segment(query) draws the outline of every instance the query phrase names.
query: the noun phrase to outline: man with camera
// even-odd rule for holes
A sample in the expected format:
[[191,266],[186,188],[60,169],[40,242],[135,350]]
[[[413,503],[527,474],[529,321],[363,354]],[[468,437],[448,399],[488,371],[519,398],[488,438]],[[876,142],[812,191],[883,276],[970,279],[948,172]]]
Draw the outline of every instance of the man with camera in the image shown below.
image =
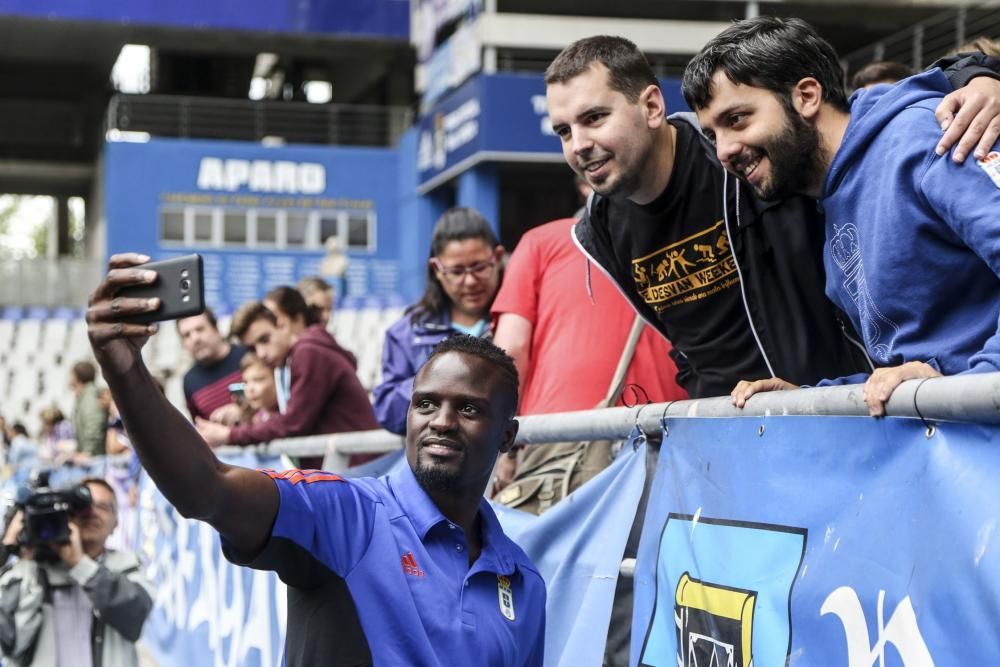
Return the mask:
[[131,667],[139,665],[135,644],[152,607],[152,585],[142,576],[137,555],[105,549],[105,543],[117,525],[117,506],[113,490],[104,479],[88,478],[77,487],[62,491],[50,490],[43,476],[10,521],[3,538],[3,545],[20,557],[0,574],[0,647],[5,665],[48,667]]

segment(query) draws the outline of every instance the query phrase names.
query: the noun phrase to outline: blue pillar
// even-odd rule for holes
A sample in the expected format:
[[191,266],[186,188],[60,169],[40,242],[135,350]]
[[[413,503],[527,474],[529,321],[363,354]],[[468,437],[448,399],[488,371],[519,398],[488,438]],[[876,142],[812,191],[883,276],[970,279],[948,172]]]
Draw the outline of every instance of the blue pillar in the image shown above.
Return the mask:
[[399,147],[398,207],[398,233],[396,239],[400,270],[400,294],[407,303],[415,302],[424,291],[426,278],[426,265],[434,224],[450,203],[450,194],[444,185],[422,196],[417,194],[418,178],[416,163],[418,133],[412,128],[401,137]]
[[500,212],[499,189],[497,166],[493,163],[481,163],[459,175],[457,179],[457,190],[456,205],[473,208],[483,215],[490,223],[499,237]]

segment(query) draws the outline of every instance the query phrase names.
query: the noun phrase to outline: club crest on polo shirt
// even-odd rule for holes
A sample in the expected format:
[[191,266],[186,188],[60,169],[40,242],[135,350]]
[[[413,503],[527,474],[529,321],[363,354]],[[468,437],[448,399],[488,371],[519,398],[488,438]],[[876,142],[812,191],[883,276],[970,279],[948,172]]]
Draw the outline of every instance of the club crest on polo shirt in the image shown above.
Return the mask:
[[510,621],[515,621],[515,614],[511,584],[510,579],[502,575],[498,575],[498,594],[500,611],[505,618]]
[[1000,188],[1000,152],[992,151],[983,158],[976,161],[980,168],[984,170],[996,187]]

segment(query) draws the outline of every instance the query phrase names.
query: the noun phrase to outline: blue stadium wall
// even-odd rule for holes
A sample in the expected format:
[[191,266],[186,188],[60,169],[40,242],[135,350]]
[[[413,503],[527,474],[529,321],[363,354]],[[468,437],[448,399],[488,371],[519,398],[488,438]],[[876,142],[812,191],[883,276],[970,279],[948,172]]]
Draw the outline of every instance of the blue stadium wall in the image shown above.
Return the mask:
[[[446,97],[409,129],[394,148],[298,146],[265,147],[257,143],[160,139],[142,143],[107,143],[103,162],[107,253],[136,250],[160,259],[196,251],[205,257],[208,305],[227,313],[246,300],[259,298],[268,288],[320,272],[328,236],[336,237],[349,260],[346,279],[336,287],[352,304],[365,299],[380,305],[413,302],[423,291],[429,242],[435,220],[450,205],[474,207],[497,227],[500,215],[497,163],[562,162],[560,142],[552,133],[544,106],[544,83],[539,75],[479,75]],[[663,82],[669,108],[684,109],[676,80]]]
[[339,34],[404,39],[408,38],[410,17],[409,0],[337,0],[333,2],[317,0],[173,0],[130,0],[126,3],[100,0],[6,0],[0,4],[0,14],[51,19],[94,21],[175,27]]

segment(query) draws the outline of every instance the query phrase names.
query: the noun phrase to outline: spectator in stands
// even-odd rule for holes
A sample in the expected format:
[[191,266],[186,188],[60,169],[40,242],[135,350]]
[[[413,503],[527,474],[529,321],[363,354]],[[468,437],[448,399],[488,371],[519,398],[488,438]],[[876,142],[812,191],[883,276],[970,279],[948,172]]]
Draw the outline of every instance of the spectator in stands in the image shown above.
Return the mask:
[[[108,540],[108,547],[123,550],[131,548],[136,545],[136,514],[138,503],[138,485],[141,465],[132,447],[116,405],[109,390],[105,387],[101,392],[102,401],[106,406],[109,414],[105,451],[109,458],[105,473],[106,480],[114,491],[118,510],[118,520],[115,530]],[[159,381],[154,379],[162,392],[163,386]]]
[[25,426],[18,422],[5,427],[4,436],[10,444],[6,453],[6,460],[12,472],[14,479],[19,482],[26,480],[37,463],[38,454],[37,445],[30,440]]
[[307,304],[315,310],[319,323],[325,328],[329,328],[329,323],[334,306],[334,295],[332,286],[319,276],[308,276],[299,281],[296,288],[301,293]]
[[[183,388],[188,410],[192,418],[210,419],[221,407],[229,410],[232,402],[228,388],[230,384],[240,382],[239,362],[245,350],[239,345],[228,342],[219,331],[215,314],[208,308],[202,314],[177,320],[176,327],[184,347],[195,362],[183,378]],[[214,417],[223,422],[225,411]]]
[[40,415],[42,425],[39,440],[39,448],[38,455],[41,460],[57,464],[61,464],[65,458],[72,455],[76,448],[72,423],[65,418],[61,410],[54,406],[42,409]]
[[[282,325],[277,324],[279,315],[258,302],[245,303],[233,317],[231,331],[270,368],[288,367],[290,378],[290,393],[284,411],[264,422],[241,424],[231,427],[202,420],[195,420],[199,431],[210,445],[232,444],[245,445],[289,437],[377,429],[378,425],[366,393],[357,377],[353,356],[344,350],[317,321],[299,293],[291,287],[284,287],[269,293],[268,297],[280,314]],[[305,467],[318,468],[322,462],[321,456],[302,461]],[[372,457],[352,457],[351,464],[357,464]]]
[[73,423],[78,452],[88,457],[99,456],[104,454],[108,414],[101,401],[96,383],[96,367],[90,361],[79,361],[70,369],[69,386],[75,397],[73,416]]
[[981,53],[992,58],[1000,58],[1000,41],[985,36],[981,36],[963,44],[948,54],[950,56],[954,56],[960,54]]
[[[142,575],[140,562],[136,554],[106,549],[106,542],[117,524],[117,509],[114,492],[103,479],[91,478],[83,481],[94,501],[87,511],[74,517],[70,523],[69,542],[44,545],[45,549],[56,554],[52,559],[39,557],[35,547],[20,546],[20,559],[0,574],[0,643],[5,663],[21,667],[51,667],[57,665],[102,665],[110,667],[139,667],[135,645],[153,605],[152,586]],[[4,545],[16,545],[24,522],[18,512],[4,536]]]
[[117,287],[146,280],[136,255],[115,255],[109,264],[122,281],[106,279],[95,291],[88,316],[90,340],[152,480],[183,516],[202,518],[221,533],[226,557],[237,563],[277,571],[289,590],[285,661],[291,667],[322,665],[468,665],[541,666],[544,647],[544,582],[521,549],[505,536],[483,494],[498,453],[508,451],[516,434],[517,372],[510,359],[488,342],[462,335],[442,344],[415,378],[406,436],[406,466],[383,478],[348,480],[322,471],[257,472],[224,464],[191,433],[184,419],[152,386],[138,348],[152,327],[122,323],[115,318],[149,310],[144,300],[120,298],[114,311],[109,305]]
[[274,415],[279,413],[274,375],[271,368],[266,364],[251,350],[244,354],[240,365],[244,388],[245,403],[247,408],[245,422],[263,422],[268,420]]
[[[574,236],[587,255],[610,276],[644,318],[671,341],[680,383],[693,398],[727,394],[740,379],[783,376],[802,384],[870,368],[867,359],[847,334],[824,294],[825,278],[820,255],[824,236],[815,203],[799,196],[775,202],[757,199],[714,160],[714,148],[704,139],[689,114],[667,117],[660,85],[647,61],[631,41],[614,37],[590,37],[565,48],[546,70],[548,108],[553,129],[561,137],[565,159],[597,192],[587,214],[574,228]],[[971,118],[989,104],[990,96],[966,91],[950,96],[943,108],[952,112],[956,100],[965,102],[954,123],[938,141],[939,147],[956,141],[964,128],[959,117]],[[977,76],[968,87],[991,91],[997,82]],[[961,138],[959,152],[973,146],[980,138],[976,132]],[[951,73],[961,83],[978,69],[968,68]]]
[[[761,17],[738,22],[718,35],[687,65],[683,90],[707,134],[715,140],[720,161],[766,199],[799,193],[818,198],[826,214],[826,293],[864,335],[866,351],[882,367],[872,373],[838,378],[837,383],[865,382],[864,396],[871,415],[884,415],[884,404],[898,384],[906,379],[1000,371],[1000,238],[997,234],[1000,205],[1000,151],[963,164],[926,150],[941,132],[935,110],[952,87],[938,68],[894,85],[864,91],[846,100],[838,58],[833,48],[802,20]],[[797,387],[779,378],[742,383],[733,392],[734,403],[740,407],[756,391]],[[1000,121],[993,121],[992,136],[1000,135]]]
[[329,236],[324,243],[326,253],[320,264],[320,274],[334,286],[334,298],[343,298],[346,294],[346,275],[349,264],[349,260],[340,242],[336,236]]
[[[321,324],[319,310],[315,307],[308,305],[301,293],[287,286],[280,286],[273,289],[265,295],[263,303],[275,316],[276,325],[280,333],[290,339],[297,337],[306,327]],[[284,412],[289,399],[291,383],[290,378],[290,367],[286,364],[275,369],[275,379],[279,411]],[[339,345],[323,324],[322,326],[328,336],[356,370],[357,360],[353,353]]]
[[382,382],[373,391],[373,401],[378,419],[387,430],[400,434],[404,432],[413,379],[436,345],[446,337],[459,333],[480,337],[490,335],[489,310],[500,284],[505,253],[489,223],[477,212],[468,208],[451,208],[439,218],[432,234],[426,289],[420,301],[407,309],[403,317],[387,330],[383,349]]
[[888,84],[895,83],[912,75],[916,72],[910,67],[902,63],[891,61],[876,61],[864,66],[855,73],[851,81],[852,89],[869,88],[878,84]]

